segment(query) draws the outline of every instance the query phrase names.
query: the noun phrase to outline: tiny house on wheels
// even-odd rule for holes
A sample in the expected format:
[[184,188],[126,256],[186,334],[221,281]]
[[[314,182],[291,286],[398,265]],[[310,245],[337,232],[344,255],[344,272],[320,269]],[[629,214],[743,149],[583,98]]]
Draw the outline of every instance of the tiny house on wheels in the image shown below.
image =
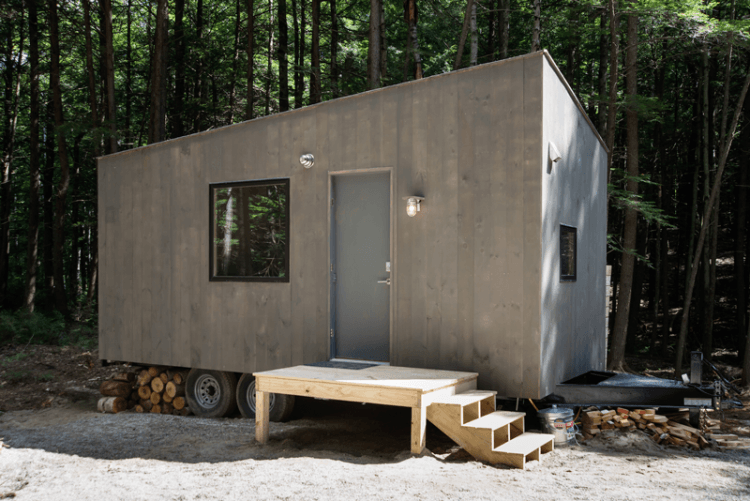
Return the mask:
[[[192,410],[198,415],[222,415],[237,404],[245,416],[255,414],[254,373],[307,364],[367,362],[395,367],[478,373],[477,386],[505,397],[542,398],[553,392],[556,384],[591,370],[604,369],[605,341],[606,146],[548,53],[540,52],[363,93],[99,158],[100,356],[104,359],[191,368],[186,391]],[[271,419],[286,416],[293,398],[277,393],[271,400]]]

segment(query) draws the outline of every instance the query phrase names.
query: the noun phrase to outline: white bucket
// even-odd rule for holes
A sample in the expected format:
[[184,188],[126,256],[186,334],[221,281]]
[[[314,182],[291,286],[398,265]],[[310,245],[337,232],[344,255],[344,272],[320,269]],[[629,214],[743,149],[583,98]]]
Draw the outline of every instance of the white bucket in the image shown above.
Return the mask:
[[568,408],[557,408],[554,404],[552,407],[538,411],[538,414],[543,432],[553,434],[555,446],[565,445],[569,445],[575,442],[576,427],[575,427],[573,410]]

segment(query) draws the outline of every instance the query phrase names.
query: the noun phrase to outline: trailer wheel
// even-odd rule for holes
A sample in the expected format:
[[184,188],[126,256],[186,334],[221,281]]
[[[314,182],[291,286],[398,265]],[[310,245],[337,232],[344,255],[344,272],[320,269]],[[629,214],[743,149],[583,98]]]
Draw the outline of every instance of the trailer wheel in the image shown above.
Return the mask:
[[[243,374],[240,378],[237,387],[236,396],[238,408],[243,417],[248,418],[254,418],[256,413],[255,379],[251,374]],[[295,402],[295,396],[289,395],[271,393],[269,400],[269,420],[275,422],[286,421],[291,415]]]
[[234,396],[236,390],[237,382],[235,374],[220,371],[197,369],[191,369],[186,380],[186,397],[190,410],[198,417],[222,417],[234,410],[236,404]]

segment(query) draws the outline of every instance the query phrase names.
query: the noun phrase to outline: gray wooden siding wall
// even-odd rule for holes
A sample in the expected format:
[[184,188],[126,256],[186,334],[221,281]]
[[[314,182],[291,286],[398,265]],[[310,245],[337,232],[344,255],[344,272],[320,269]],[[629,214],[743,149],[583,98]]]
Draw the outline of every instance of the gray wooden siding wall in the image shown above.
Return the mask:
[[[543,227],[541,395],[552,393],[557,383],[591,370],[603,370],[606,356],[605,304],[607,207],[606,167],[607,153],[581,111],[576,106],[567,89],[550,62],[544,59],[544,132],[542,160],[545,167],[543,177]],[[560,282],[560,224],[577,227],[577,280],[573,282]],[[561,155],[562,159],[549,168],[548,153],[549,142],[554,142]]]
[[[539,53],[317,105],[100,159],[101,357],[127,361],[249,372],[327,359],[329,344],[328,180],[330,172],[385,167],[392,167],[395,197],[391,353],[391,364],[480,372],[480,387],[495,389],[506,396],[539,397],[541,378],[541,218],[542,80],[544,57]],[[209,282],[209,183],[290,177],[290,283]],[[408,219],[402,196],[421,195],[426,198],[421,214]],[[314,153],[315,167],[306,170],[297,161],[302,153]]]

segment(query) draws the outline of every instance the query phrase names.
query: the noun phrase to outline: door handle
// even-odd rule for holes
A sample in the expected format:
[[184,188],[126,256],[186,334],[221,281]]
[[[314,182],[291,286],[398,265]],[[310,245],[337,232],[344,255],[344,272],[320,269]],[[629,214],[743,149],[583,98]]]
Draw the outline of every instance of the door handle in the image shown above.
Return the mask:
[[381,280],[376,283],[383,284],[391,285],[391,279],[389,278],[385,279],[387,280]]

